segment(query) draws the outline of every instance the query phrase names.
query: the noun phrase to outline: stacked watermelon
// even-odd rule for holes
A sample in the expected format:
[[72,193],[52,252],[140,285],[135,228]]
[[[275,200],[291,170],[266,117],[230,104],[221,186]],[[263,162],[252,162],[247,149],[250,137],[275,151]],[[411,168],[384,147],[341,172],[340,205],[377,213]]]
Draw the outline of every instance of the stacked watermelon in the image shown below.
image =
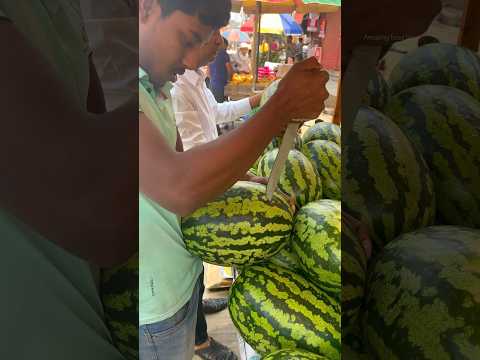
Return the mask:
[[[238,182],[221,196],[182,219],[182,230],[186,247],[193,254],[206,262],[223,266],[236,266],[240,274],[232,286],[229,298],[229,311],[233,322],[242,336],[256,351],[267,359],[341,359],[341,258],[340,254],[341,240],[340,170],[341,166],[340,127],[327,123],[319,123],[308,129],[305,136],[297,136],[295,148],[291,150],[272,201],[266,198],[266,186],[249,182]],[[281,144],[281,137],[273,139],[250,171],[259,176],[269,177]],[[262,106],[276,90],[278,82],[265,91],[262,101]]]
[[384,107],[365,107],[360,110],[350,139],[344,139],[343,190],[343,208],[367,225],[375,245],[373,259],[367,261],[351,228],[342,227],[342,355],[346,359],[480,359],[480,210],[480,59],[472,51],[448,44],[431,44],[418,49],[404,57],[393,71],[388,82],[392,95]]

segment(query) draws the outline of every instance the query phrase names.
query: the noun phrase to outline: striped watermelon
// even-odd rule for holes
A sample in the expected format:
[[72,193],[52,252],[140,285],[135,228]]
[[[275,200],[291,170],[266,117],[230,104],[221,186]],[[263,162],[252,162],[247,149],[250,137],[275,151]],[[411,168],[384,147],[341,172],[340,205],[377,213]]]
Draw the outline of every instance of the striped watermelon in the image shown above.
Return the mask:
[[294,229],[292,235],[292,246],[300,261],[300,264],[309,278],[323,290],[327,291],[333,295],[339,296],[341,288],[341,202],[334,200],[319,200],[308,204],[300,209],[297,213],[294,220]]
[[480,101],[480,58],[473,51],[452,44],[442,43],[424,45],[411,53],[403,57],[390,74],[389,83],[393,95],[403,90],[420,85],[430,84],[433,85],[443,85],[457,88],[468,93]]
[[404,235],[388,244],[372,268],[367,299],[365,321],[365,332],[368,349],[374,359],[426,359],[433,360],[466,359],[480,359],[480,230],[449,226],[434,226]]
[[275,192],[272,202],[266,198],[266,186],[250,182],[240,181],[220,197],[182,219],[182,231],[187,250],[208,263],[224,266],[247,265],[267,259],[279,251],[289,241],[293,220],[293,210],[285,197]]
[[309,352],[303,350],[297,349],[284,349],[277,351],[266,356],[261,359],[263,360],[329,360],[326,357]]
[[390,98],[390,90],[388,85],[382,74],[378,70],[375,77],[369,82],[366,93],[363,99],[364,105],[373,107],[379,110],[382,110],[388,102]]
[[441,224],[460,225],[472,227],[480,227],[480,103],[461,91],[443,86],[425,85],[406,90],[396,95],[385,110],[392,120],[397,123],[422,154],[430,168],[438,199],[438,212]]
[[341,128],[337,125],[332,123],[326,122],[318,122],[316,123],[305,131],[302,137],[303,143],[304,144],[314,140],[325,140],[332,141],[341,146]]
[[298,256],[292,248],[291,241],[287,245],[282,248],[279,252],[269,259],[269,262],[279,266],[283,267],[300,274],[303,274],[303,270],[300,264],[300,260],[299,260]]
[[360,241],[351,227],[345,222],[343,222],[341,232],[342,241],[341,250],[341,265],[342,287],[342,329],[357,325],[360,314],[360,310],[363,304],[365,292],[367,265],[367,257]]
[[[282,142],[283,136],[276,136],[278,137],[274,137],[272,141],[267,148],[268,150],[272,150],[276,148],[280,148],[280,146]],[[301,136],[297,134],[297,135],[295,138],[294,144],[294,148],[298,150],[301,150],[303,145],[302,137]]]
[[[284,192],[295,197],[298,206],[302,206],[310,202],[322,198],[322,185],[321,180],[316,170],[310,161],[299,150],[290,150],[286,163],[278,184],[279,189]],[[264,177],[269,177],[273,167],[278,152],[277,148],[265,154],[259,162],[257,174]]]
[[[367,352],[365,348],[364,341],[361,335],[361,329],[359,325],[353,326],[344,326],[342,321],[342,359],[347,360],[371,360],[372,358]],[[343,316],[343,309],[342,314]]]
[[101,271],[101,297],[104,308],[105,321],[112,337],[113,343],[126,360],[133,360],[138,359],[138,298],[139,300],[138,285],[139,268],[138,253],[129,259],[125,264],[109,269],[105,269]]
[[362,107],[359,111],[350,137],[344,141],[342,168],[342,193],[343,209],[369,227],[375,251],[382,248],[384,244],[393,239],[400,234],[433,224],[435,217],[435,199],[432,181],[426,164],[421,155],[397,126],[388,118],[373,108]]
[[340,307],[338,302],[300,275],[279,266],[270,264],[260,266],[256,265],[245,267],[232,286],[229,297],[229,310],[232,321],[242,336],[254,349],[257,353],[264,355],[285,348],[298,348],[325,356],[330,359],[340,359],[341,348],[340,335]]
[[323,196],[330,199],[341,200],[341,147],[332,141],[324,140],[314,140],[307,143],[303,146],[302,151],[309,159],[316,169],[320,176],[323,188]]

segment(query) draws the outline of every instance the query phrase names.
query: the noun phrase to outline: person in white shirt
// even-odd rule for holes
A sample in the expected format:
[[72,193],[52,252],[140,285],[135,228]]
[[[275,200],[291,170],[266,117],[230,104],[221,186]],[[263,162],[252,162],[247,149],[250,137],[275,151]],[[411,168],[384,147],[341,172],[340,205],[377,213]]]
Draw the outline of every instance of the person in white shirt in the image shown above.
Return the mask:
[[[219,32],[216,32],[207,43],[189,52],[184,61],[185,73],[177,76],[177,79],[172,90],[172,100],[177,126],[185,151],[191,148],[214,140],[218,137],[217,124],[233,121],[248,113],[260,104],[261,94],[237,101],[218,103],[210,89],[207,88],[205,81],[206,76],[201,69],[213,60],[224,41]],[[222,310],[227,306],[227,299],[210,299],[199,302],[195,338],[195,354],[205,360],[233,360],[237,359],[236,355],[229,349],[208,336],[207,327],[204,313],[210,313]],[[267,179],[254,176],[247,173],[243,180],[255,181],[266,184]],[[203,296],[204,285],[200,289],[200,300]]]
[[238,73],[247,74],[251,74],[251,60],[249,54],[250,45],[246,43],[241,43],[237,52],[234,57],[234,70]]
[[186,58],[184,65],[187,69],[183,75],[179,75],[172,90],[173,105],[178,129],[183,142],[184,151],[193,147],[216,139],[218,134],[216,125],[233,121],[248,113],[260,104],[261,94],[240,100],[221,103],[217,102],[205,83],[205,74],[199,69],[209,63],[215,55],[223,40],[220,34],[215,34],[212,39],[196,51],[192,51]]

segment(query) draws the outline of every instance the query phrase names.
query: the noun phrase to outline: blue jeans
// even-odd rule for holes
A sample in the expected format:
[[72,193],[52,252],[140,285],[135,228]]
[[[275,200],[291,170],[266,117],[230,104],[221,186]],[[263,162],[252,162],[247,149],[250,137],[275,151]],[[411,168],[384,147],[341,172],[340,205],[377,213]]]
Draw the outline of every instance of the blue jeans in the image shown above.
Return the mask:
[[172,317],[156,323],[139,326],[139,350],[140,360],[191,360],[194,354],[195,332],[200,287],[203,282],[203,277],[200,276],[195,286],[191,299]]

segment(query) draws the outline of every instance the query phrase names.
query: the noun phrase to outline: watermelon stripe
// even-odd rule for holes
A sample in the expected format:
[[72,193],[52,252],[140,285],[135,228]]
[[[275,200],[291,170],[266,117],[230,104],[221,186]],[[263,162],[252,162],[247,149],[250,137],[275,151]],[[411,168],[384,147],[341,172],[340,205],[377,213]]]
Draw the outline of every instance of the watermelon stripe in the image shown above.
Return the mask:
[[298,347],[310,351],[324,354],[334,359],[338,359],[340,346],[339,335],[339,308],[334,299],[324,294],[299,275],[280,267],[270,264],[266,266],[252,266],[244,269],[232,287],[230,296],[229,305],[232,320],[249,344],[253,346],[257,352],[264,354],[285,347]]

